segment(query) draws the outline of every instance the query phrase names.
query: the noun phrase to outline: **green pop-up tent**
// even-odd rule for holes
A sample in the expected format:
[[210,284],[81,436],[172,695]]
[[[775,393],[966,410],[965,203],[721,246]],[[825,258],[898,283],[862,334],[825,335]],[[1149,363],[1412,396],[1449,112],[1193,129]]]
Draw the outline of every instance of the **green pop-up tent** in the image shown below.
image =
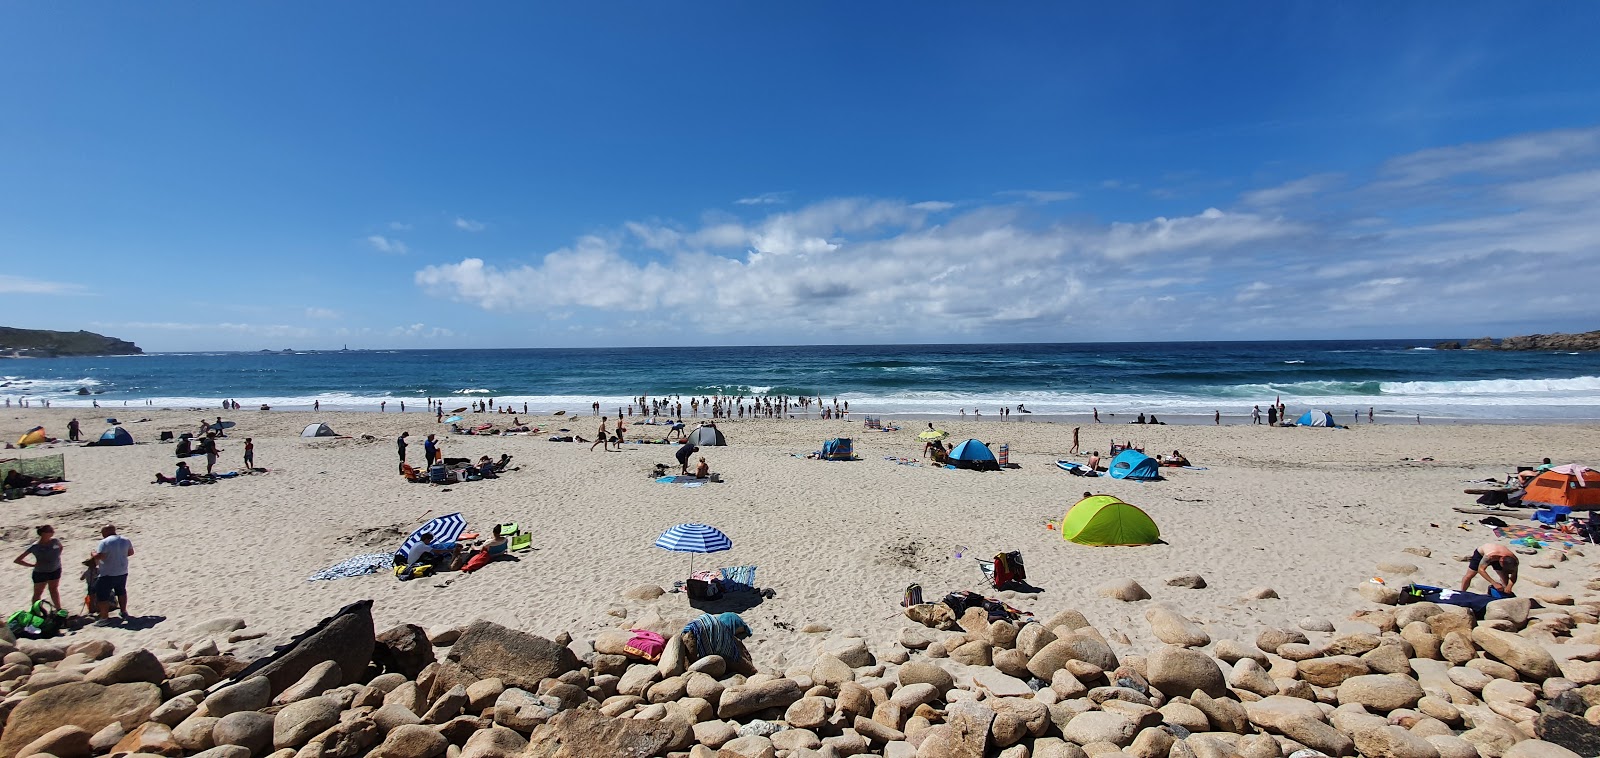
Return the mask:
[[1095,495],[1082,500],[1069,509],[1062,522],[1061,531],[1064,539],[1089,546],[1129,546],[1154,544],[1160,542],[1159,528],[1143,510],[1112,495]]

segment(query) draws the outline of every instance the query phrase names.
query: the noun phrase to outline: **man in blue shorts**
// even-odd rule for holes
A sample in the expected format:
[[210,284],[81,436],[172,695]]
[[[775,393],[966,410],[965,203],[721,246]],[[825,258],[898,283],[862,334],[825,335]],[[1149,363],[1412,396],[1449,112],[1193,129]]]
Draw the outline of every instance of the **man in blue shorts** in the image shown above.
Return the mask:
[[96,610],[101,620],[108,620],[111,607],[114,600],[124,621],[129,617],[126,583],[129,570],[128,559],[135,554],[131,541],[117,533],[116,526],[107,524],[102,530],[102,538],[91,557],[98,569],[98,578],[95,585]]

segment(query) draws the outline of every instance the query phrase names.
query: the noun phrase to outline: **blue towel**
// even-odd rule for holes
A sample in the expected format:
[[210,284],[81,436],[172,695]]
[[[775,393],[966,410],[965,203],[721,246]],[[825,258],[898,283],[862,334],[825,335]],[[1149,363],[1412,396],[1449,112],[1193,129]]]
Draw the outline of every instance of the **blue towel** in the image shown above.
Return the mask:
[[700,656],[717,655],[730,662],[737,662],[740,658],[737,640],[750,634],[750,629],[737,613],[726,612],[717,615],[703,614],[685,626],[684,631],[691,634],[695,642],[696,650]]

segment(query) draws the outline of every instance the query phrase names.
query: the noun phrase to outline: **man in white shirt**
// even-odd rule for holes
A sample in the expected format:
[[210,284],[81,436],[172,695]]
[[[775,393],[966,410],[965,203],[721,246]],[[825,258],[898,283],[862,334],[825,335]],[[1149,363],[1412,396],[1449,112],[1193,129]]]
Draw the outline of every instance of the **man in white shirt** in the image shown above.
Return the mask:
[[102,538],[91,557],[99,570],[95,586],[96,611],[102,620],[107,620],[114,599],[124,620],[129,617],[126,583],[129,570],[129,558],[135,554],[130,540],[118,534],[115,525],[106,525],[102,530]]

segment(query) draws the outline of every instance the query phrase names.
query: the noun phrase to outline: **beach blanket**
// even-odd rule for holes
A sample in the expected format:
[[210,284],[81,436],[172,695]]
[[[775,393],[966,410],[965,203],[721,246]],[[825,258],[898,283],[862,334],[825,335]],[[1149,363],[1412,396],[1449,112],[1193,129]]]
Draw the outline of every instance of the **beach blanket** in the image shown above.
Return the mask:
[[721,568],[720,572],[723,583],[733,590],[753,590],[757,566],[753,565],[742,566]]
[[703,484],[707,482],[716,482],[720,483],[720,477],[702,479],[689,475],[670,475],[660,477],[654,480],[658,483],[672,484],[676,483],[681,484]]
[[339,562],[328,568],[317,572],[308,577],[307,581],[323,581],[360,576],[377,573],[387,570],[393,565],[393,556],[388,553],[375,553],[356,556]]
[[702,657],[709,655],[717,655],[729,661],[740,661],[741,657],[737,641],[739,637],[748,636],[751,630],[742,619],[735,613],[728,612],[715,615],[703,614],[684,627],[684,631],[690,633],[695,643],[696,652]]
[[1538,543],[1556,544],[1568,547],[1582,543],[1583,539],[1580,535],[1549,528],[1514,524],[1493,528],[1494,535],[1531,547],[1539,546],[1521,541],[1526,540],[1533,540]]

